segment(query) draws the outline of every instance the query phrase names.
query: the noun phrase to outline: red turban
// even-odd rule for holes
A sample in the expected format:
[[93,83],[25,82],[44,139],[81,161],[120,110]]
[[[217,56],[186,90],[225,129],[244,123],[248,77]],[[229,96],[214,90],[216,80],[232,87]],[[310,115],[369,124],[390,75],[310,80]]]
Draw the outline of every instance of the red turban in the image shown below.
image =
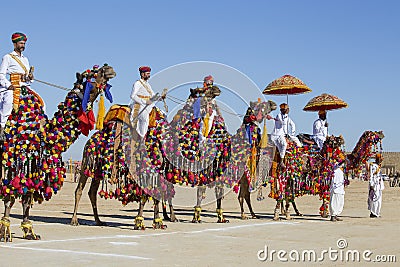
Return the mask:
[[139,72],[150,72],[151,70],[152,69],[148,66],[142,66],[140,67],[139,68]]
[[214,81],[214,79],[210,74],[208,77],[207,75],[204,79],[204,82],[209,81],[209,80]]
[[27,41],[27,38],[25,34],[19,32],[15,32],[17,33],[12,34],[12,42],[15,43],[19,42],[20,41]]

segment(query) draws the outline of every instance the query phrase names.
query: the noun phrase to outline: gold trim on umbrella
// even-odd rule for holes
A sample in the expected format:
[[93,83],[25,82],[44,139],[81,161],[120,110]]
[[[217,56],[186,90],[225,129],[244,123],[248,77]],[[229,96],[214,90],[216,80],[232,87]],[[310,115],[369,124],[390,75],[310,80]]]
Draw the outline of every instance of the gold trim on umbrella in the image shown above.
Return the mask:
[[348,107],[348,104],[342,100],[337,97],[336,96],[324,93],[324,94],[315,97],[311,99],[303,109],[305,111],[312,111],[329,110],[333,110],[337,109],[346,108]]
[[304,82],[297,78],[293,76],[289,75],[285,75],[273,81],[264,89],[263,94],[276,95],[293,95],[298,94],[307,93],[312,91]]

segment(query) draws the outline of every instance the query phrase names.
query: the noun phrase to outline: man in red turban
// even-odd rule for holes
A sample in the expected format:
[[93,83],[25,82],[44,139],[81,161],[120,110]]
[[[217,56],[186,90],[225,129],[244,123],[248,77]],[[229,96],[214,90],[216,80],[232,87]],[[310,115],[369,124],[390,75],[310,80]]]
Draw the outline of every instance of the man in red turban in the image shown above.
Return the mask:
[[25,46],[27,39],[26,35],[17,31],[16,33],[12,34],[11,39],[13,43],[14,49],[11,53],[7,54],[2,58],[2,62],[0,66],[0,91],[2,91],[0,94],[0,136],[1,136],[7,120],[12,111],[13,103],[13,91],[16,86],[11,84],[11,78],[7,77],[12,76],[14,80],[17,76],[17,84],[19,80],[19,87],[29,86],[33,80],[33,73],[30,72],[30,65],[27,57],[23,55],[23,51],[25,50]]
[[133,105],[131,115],[131,119],[133,127],[136,128],[137,133],[143,138],[147,132],[149,121],[149,115],[153,106],[154,106],[151,99],[154,95],[154,93],[148,81],[150,77],[151,68],[147,66],[140,66],[139,69],[140,75],[140,79],[135,82],[133,86],[131,94],[131,98]]

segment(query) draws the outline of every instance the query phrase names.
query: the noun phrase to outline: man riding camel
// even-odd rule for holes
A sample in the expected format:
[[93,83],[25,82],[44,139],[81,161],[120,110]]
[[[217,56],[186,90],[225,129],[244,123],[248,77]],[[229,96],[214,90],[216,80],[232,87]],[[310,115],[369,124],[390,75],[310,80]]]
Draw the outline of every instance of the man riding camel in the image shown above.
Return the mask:
[[[25,45],[28,37],[22,33],[17,32],[13,34],[11,38],[14,45],[14,49],[11,53],[7,54],[2,58],[2,62],[0,66],[0,139],[4,140],[4,128],[8,118],[12,111],[13,106],[14,94],[15,90],[25,86],[29,86],[34,79],[32,70],[31,70],[28,58],[21,53],[25,50]],[[19,95],[15,96],[19,99]]]
[[280,104],[280,109],[281,113],[280,113],[274,118],[268,115],[266,119],[274,119],[275,123],[274,129],[271,135],[271,139],[272,141],[278,149],[280,156],[280,164],[282,168],[283,162],[285,155],[287,146],[287,142],[286,137],[294,142],[295,142],[298,147],[302,147],[302,145],[298,138],[295,135],[295,123],[289,117],[289,106],[285,103]]
[[147,132],[149,123],[149,115],[154,105],[153,101],[150,99],[155,95],[148,81],[150,77],[151,68],[147,66],[143,66],[139,68],[140,75],[140,79],[135,82],[133,86],[130,98],[133,102],[131,112],[131,122],[134,128],[136,126],[136,131],[139,136],[143,138]]
[[326,139],[328,132],[328,123],[326,120],[326,111],[321,109],[318,113],[319,117],[313,124],[313,138],[319,149],[320,150],[321,150]]

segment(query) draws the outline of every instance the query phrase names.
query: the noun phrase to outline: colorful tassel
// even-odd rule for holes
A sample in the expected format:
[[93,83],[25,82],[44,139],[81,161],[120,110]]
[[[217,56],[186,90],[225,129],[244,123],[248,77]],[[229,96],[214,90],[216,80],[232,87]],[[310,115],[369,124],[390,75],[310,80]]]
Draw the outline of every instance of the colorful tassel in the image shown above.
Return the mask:
[[261,141],[261,148],[266,148],[268,144],[268,134],[266,125],[266,121],[264,118],[264,123],[262,136]]
[[105,115],[105,111],[104,98],[103,94],[101,94],[98,107],[98,112],[96,125],[96,129],[98,130],[102,130],[103,128],[104,121]]

